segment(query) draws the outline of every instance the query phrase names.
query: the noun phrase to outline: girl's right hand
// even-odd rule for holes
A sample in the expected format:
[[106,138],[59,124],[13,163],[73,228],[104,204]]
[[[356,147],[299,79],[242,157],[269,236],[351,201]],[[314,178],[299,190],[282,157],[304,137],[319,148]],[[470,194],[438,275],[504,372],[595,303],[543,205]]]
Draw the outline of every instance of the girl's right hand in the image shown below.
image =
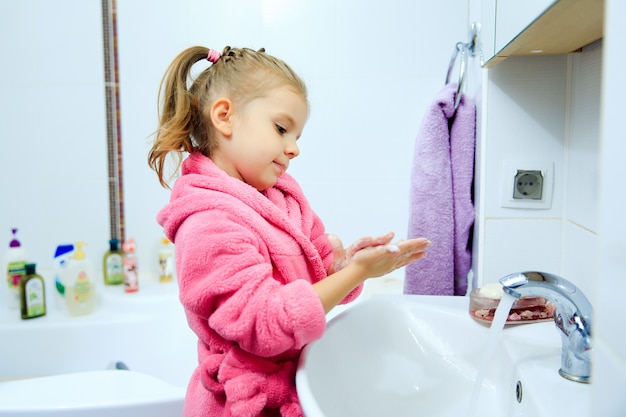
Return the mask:
[[[387,234],[376,238],[367,238],[357,241],[353,246],[354,254],[351,249],[345,250],[338,240],[333,242],[334,254],[339,260],[339,270],[334,271],[324,279],[313,284],[313,288],[319,296],[326,314],[355,288],[369,278],[382,276],[426,256],[426,248],[432,243],[424,238],[397,241],[396,243],[391,243],[392,235]],[[342,259],[348,264],[342,265]],[[349,252],[353,256],[346,256]]]
[[365,274],[368,278],[379,277],[387,274],[410,263],[423,258],[426,256],[426,250],[432,243],[426,238],[417,238],[408,240],[401,240],[396,242],[383,245],[366,247],[356,252],[349,262],[365,270]]
[[338,236],[331,234],[328,237],[333,247],[333,252],[334,260],[332,269],[329,271],[332,273],[339,271],[349,264],[353,256],[359,251],[367,247],[385,245],[390,243],[394,236],[395,235],[391,232],[381,236],[375,237],[368,236],[360,238],[347,248],[344,248],[341,240]]

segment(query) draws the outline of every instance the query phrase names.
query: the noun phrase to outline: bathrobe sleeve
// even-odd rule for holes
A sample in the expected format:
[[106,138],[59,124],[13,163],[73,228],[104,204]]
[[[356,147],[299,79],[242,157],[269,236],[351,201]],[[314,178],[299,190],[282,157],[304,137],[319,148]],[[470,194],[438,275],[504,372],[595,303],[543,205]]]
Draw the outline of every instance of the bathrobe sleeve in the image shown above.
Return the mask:
[[[267,357],[277,355],[291,349],[300,349],[306,344],[321,337],[325,329],[325,314],[320,300],[307,276],[307,264],[300,247],[291,240],[280,229],[258,230],[241,222],[241,217],[234,219],[226,212],[213,210],[193,214],[182,223],[177,233],[177,265],[181,300],[188,312],[195,315],[222,338],[236,343],[244,350],[259,356]],[[202,332],[197,332],[202,339]]]
[[[334,262],[334,256],[332,247],[323,223],[310,206],[299,185],[291,176],[284,174],[279,181],[279,187],[273,188],[266,191],[268,197],[273,203],[284,211],[290,213],[290,217],[293,219],[297,218],[296,223],[300,224],[303,232],[307,235],[322,258],[326,276]],[[346,304],[356,299],[361,294],[364,284],[360,284],[343,299],[339,304]],[[315,282],[320,280],[318,278],[312,281]]]

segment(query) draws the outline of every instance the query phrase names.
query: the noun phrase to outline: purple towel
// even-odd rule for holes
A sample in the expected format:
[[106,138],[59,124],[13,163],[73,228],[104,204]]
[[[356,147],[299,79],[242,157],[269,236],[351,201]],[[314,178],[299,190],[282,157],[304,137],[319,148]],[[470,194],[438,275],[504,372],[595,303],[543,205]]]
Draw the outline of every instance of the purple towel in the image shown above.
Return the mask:
[[471,264],[471,247],[470,234],[474,221],[474,208],[472,198],[472,188],[474,168],[475,130],[476,107],[472,100],[463,95],[455,113],[454,102],[457,84],[447,84],[438,94],[425,115],[415,143],[414,161],[411,178],[408,238],[427,237],[432,243],[425,259],[408,265],[405,270],[404,294],[465,295],[467,290],[467,277]]

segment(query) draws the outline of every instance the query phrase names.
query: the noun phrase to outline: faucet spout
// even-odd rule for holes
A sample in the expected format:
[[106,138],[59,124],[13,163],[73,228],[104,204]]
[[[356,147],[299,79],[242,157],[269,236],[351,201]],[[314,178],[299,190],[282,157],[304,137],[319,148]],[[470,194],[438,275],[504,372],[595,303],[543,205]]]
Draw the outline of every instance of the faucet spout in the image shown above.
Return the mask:
[[505,292],[517,298],[524,296],[535,297],[543,297],[553,303],[556,308],[554,319],[557,328],[560,332],[562,341],[562,350],[561,367],[558,373],[565,378],[578,382],[590,383],[591,352],[592,306],[586,296],[574,284],[559,276],[543,272],[529,271],[507,275],[499,280]]

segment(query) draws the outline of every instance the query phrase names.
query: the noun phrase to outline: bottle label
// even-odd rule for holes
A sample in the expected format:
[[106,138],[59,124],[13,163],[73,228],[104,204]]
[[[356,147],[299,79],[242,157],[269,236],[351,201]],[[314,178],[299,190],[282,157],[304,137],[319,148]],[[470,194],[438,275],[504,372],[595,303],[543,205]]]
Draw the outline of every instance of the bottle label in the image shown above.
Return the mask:
[[18,261],[16,262],[9,262],[7,268],[7,283],[9,288],[19,292],[20,281],[26,272],[25,268],[26,262],[24,261]]
[[128,255],[124,257],[123,265],[124,269],[124,276],[125,292],[133,292],[138,290],[138,270],[137,259],[133,256]]
[[86,271],[80,271],[74,285],[74,299],[79,302],[85,302],[89,300],[92,294],[91,288],[91,284],[88,279]]
[[122,284],[124,280],[123,259],[121,255],[116,253],[112,253],[107,257],[106,264],[106,273],[105,284]]
[[162,251],[164,252],[159,253],[160,278],[160,282],[167,282],[172,280],[173,278],[174,265],[173,254],[172,252],[168,252]]
[[45,314],[45,303],[44,288],[40,279],[32,278],[25,283],[24,289],[25,293],[26,313],[27,317],[37,317]]

